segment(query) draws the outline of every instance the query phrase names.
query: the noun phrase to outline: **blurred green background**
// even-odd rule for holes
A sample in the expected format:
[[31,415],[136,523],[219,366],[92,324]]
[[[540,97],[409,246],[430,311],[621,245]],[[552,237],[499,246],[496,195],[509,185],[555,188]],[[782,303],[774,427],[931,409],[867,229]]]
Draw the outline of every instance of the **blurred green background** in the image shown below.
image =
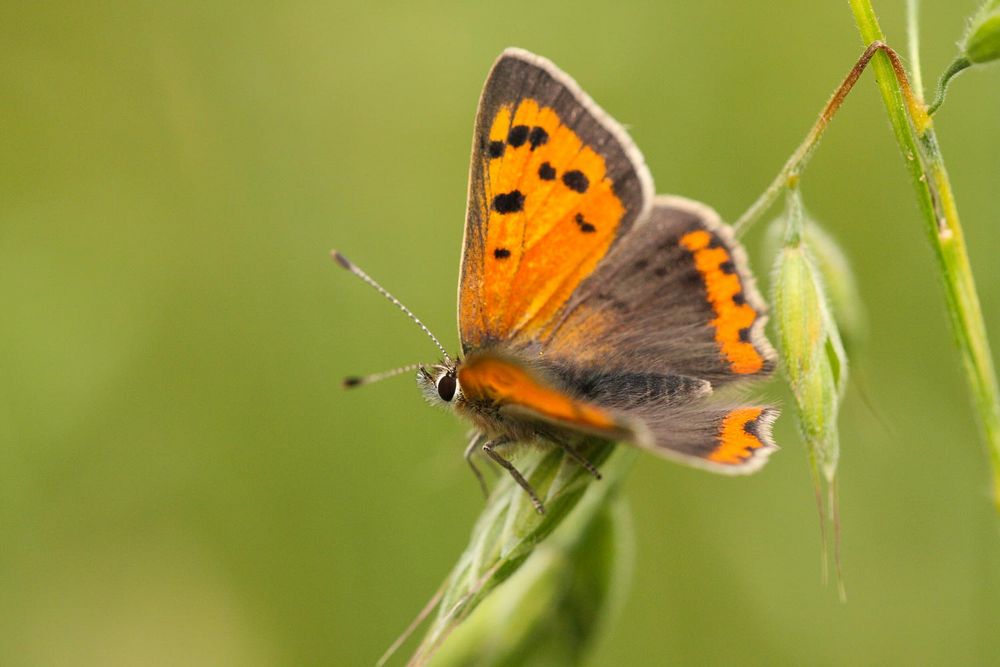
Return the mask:
[[[846,2],[583,2],[541,3],[5,3],[0,10],[0,584],[0,665],[359,665],[372,663],[435,591],[467,539],[483,500],[461,457],[463,426],[449,414],[427,409],[408,377],[347,394],[340,389],[341,376],[436,358],[433,346],[391,306],[329,262],[328,249],[338,246],[400,297],[456,350],[455,296],[472,122],[482,80],[502,47],[520,45],[553,58],[633,132],[661,190],[708,201],[734,219],[771,179],[862,49]],[[848,604],[820,584],[817,519],[804,454],[789,414],[777,424],[782,451],[753,479],[722,479],[644,456],[627,484],[639,547],[629,601],[594,657],[593,664],[984,664],[1000,656],[1000,532],[988,499],[987,469],[918,210],[870,74],[866,75],[836,120],[802,183],[807,204],[850,252],[870,316],[871,339],[858,356],[842,420],[842,505]],[[955,187],[990,333],[1000,344],[1000,229],[998,215],[1000,69],[959,78],[936,122]],[[925,77],[930,84],[951,58],[973,0],[925,2],[922,33]],[[905,48],[902,1],[876,1],[890,43]],[[758,226],[748,238],[758,275],[767,275]],[[774,382],[761,393],[781,400],[785,390]]]

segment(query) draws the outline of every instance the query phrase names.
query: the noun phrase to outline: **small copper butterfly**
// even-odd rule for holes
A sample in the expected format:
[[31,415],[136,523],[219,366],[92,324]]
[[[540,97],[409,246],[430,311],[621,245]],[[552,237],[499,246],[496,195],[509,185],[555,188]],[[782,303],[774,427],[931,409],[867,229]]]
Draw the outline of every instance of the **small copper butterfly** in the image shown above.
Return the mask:
[[388,297],[429,334],[444,355],[442,361],[344,381],[351,387],[414,369],[427,401],[452,408],[476,427],[465,456],[482,484],[483,479],[471,457],[479,451],[508,471],[543,513],[543,503],[504,453],[514,443],[533,442],[560,447],[599,478],[601,474],[578,454],[575,445],[588,436],[626,442],[673,460],[718,473],[741,474],[759,470],[775,447],[770,432],[776,408],[708,399],[714,390],[766,376],[774,369],[775,354],[764,333],[765,305],[755,287],[744,251],[715,211],[703,204],[676,196],[656,196],[645,161],[626,131],[548,59],[514,48],[503,51],[487,77],[476,116],[458,297],[461,356],[454,359],[412,313],[336,250],[333,258]]

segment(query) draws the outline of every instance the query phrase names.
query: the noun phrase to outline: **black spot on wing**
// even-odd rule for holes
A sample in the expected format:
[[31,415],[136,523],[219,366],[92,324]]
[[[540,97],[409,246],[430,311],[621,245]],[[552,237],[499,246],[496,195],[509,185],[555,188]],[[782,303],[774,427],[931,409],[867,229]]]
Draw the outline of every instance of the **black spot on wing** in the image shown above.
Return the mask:
[[538,146],[543,145],[548,141],[548,134],[543,127],[535,126],[530,132],[528,139],[530,144],[531,150],[535,150]]
[[680,279],[683,284],[686,284],[692,287],[704,287],[704,281],[701,274],[693,267],[690,267]]
[[504,152],[505,146],[503,141],[493,141],[489,143],[488,152],[491,158],[497,158],[502,156]]
[[540,179],[548,181],[554,180],[556,176],[556,171],[549,162],[544,162],[539,168],[538,174]]
[[564,173],[562,179],[564,184],[569,188],[577,192],[582,193],[586,192],[589,186],[589,180],[585,174],[578,170],[572,170]]
[[511,256],[511,252],[508,248],[496,248],[494,251],[494,257],[499,260],[505,259]]
[[529,127],[524,125],[518,125],[511,128],[508,135],[507,142],[515,148],[523,145],[528,138],[529,132]]
[[524,195],[518,190],[514,190],[510,192],[501,194],[495,196],[492,203],[493,210],[499,213],[504,214],[514,213],[523,210],[524,202]]
[[[488,127],[506,105],[516,115],[517,106],[528,96],[541,107],[552,109],[564,125],[573,131],[585,146],[590,146],[603,158],[607,166],[606,177],[616,195],[627,210],[616,227],[616,238],[629,230],[643,206],[648,182],[646,169],[622,143],[616,131],[611,131],[608,126],[614,124],[604,122],[603,115],[581,105],[563,79],[535,63],[515,57],[502,58],[491,72],[479,114],[483,127]],[[472,186],[474,195],[485,187],[486,173],[479,169]],[[549,138],[543,149],[547,149],[557,136],[552,134],[556,125],[550,125],[546,120],[544,129],[548,131]],[[521,19],[531,20],[526,14],[516,18],[507,13],[501,21],[520,23]],[[529,136],[534,127],[541,126],[541,118],[536,118],[527,124]],[[559,162],[565,166],[558,168],[557,178],[572,165]],[[489,205],[488,196],[479,199]],[[485,145],[481,155],[487,155]],[[512,143],[507,150],[514,150]]]
[[581,213],[577,213],[574,219],[580,229],[582,233],[592,233],[596,231],[596,227],[592,224],[586,221]]
[[671,235],[659,243],[656,248],[660,251],[665,251],[667,252],[675,250],[679,244],[679,235]]

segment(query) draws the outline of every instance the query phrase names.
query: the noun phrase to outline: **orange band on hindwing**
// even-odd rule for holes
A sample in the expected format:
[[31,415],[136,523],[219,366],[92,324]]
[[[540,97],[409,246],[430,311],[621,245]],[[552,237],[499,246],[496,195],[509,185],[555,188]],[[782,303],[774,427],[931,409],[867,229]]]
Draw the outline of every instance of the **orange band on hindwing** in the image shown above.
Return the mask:
[[704,283],[709,301],[716,316],[710,323],[715,329],[715,338],[734,373],[748,374],[760,371],[764,365],[764,359],[750,341],[750,329],[759,314],[741,298],[743,291],[739,276],[735,271],[733,259],[727,249],[721,245],[711,245],[712,235],[703,229],[687,233],[681,237],[680,244],[693,254],[695,265]]
[[[750,458],[756,450],[766,445],[756,434],[753,428],[760,417],[765,412],[765,408],[754,407],[735,409],[725,416],[720,428],[716,448],[709,454],[708,459],[717,463],[732,464],[740,464]],[[748,425],[752,428],[747,429]]]

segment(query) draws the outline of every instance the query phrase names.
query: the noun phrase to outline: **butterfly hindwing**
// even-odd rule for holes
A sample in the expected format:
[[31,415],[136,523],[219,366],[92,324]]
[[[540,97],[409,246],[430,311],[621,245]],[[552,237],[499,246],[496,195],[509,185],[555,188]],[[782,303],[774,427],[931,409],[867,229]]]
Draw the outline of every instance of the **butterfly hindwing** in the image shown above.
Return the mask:
[[712,388],[708,381],[690,376],[642,371],[605,370],[564,365],[547,360],[542,363],[558,381],[559,390],[586,402],[595,408],[614,414],[619,422],[631,425],[623,439],[666,458],[695,467],[725,474],[745,474],[759,469],[776,447],[771,438],[771,425],[779,412],[773,407],[720,403],[709,398]]
[[510,426],[515,423],[525,427],[523,432],[557,441],[572,441],[573,433],[629,442],[666,458],[700,468],[727,474],[749,473],[759,468],[774,449],[770,428],[778,410],[767,406],[706,405],[700,399],[710,390],[706,382],[691,377],[632,373],[612,374],[586,373],[544,364],[530,364],[492,352],[475,352],[459,366],[458,377],[467,409],[493,411]]
[[485,84],[477,116],[470,173],[469,197],[459,289],[459,327],[465,352],[502,341],[525,346],[541,339],[577,287],[591,275],[616,241],[646,215],[652,198],[652,182],[641,156],[623,129],[605,113],[567,76],[548,60],[518,49],[508,49],[498,58]]
[[702,204],[677,197],[658,197],[647,221],[624,236],[592,276],[575,293],[557,323],[544,349],[547,357],[582,367],[597,366],[608,369],[685,375],[705,379],[715,387],[737,379],[766,376],[774,367],[774,353],[764,334],[765,305],[757,291],[742,248],[714,211]]
[[641,409],[629,415],[639,418],[649,434],[649,441],[635,443],[662,457],[695,467],[723,474],[746,474],[754,472],[763,466],[771,453],[777,449],[771,435],[771,427],[779,412],[774,407],[737,405],[727,406],[693,404],[673,410],[657,410]]

